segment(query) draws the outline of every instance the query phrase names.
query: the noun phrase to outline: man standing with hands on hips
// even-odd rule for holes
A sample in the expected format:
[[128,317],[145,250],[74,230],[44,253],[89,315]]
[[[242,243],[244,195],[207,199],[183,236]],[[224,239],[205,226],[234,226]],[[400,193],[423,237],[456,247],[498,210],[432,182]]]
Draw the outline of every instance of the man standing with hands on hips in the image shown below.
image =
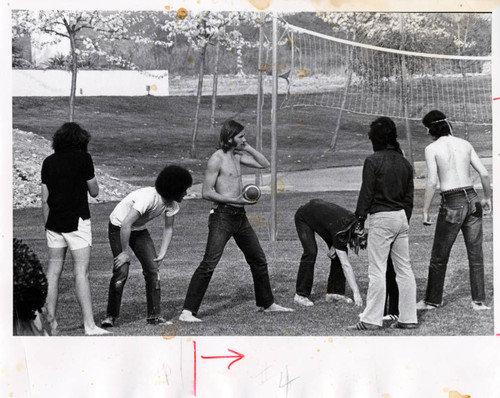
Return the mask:
[[[445,115],[436,109],[424,116],[422,122],[435,142],[426,147],[425,154],[428,175],[424,199],[423,211],[424,225],[431,225],[429,209],[439,181],[441,192],[441,205],[437,220],[430,262],[426,296],[417,305],[417,309],[424,310],[434,309],[442,305],[442,300],[446,269],[452,247],[460,230],[462,231],[466,247],[469,264],[472,304],[473,310],[486,310],[490,308],[485,305],[484,266],[482,244],[483,237],[482,222],[483,210],[485,214],[491,213],[491,191],[489,174],[470,143],[465,140],[453,136],[453,130]],[[483,189],[484,200],[480,201],[474,188],[470,172],[470,165],[478,172]]]
[[233,237],[237,245],[244,254],[245,258],[251,269],[257,306],[262,308],[264,312],[285,312],[293,310],[280,306],[275,303],[269,280],[267,261],[258,239],[247,218],[244,206],[257,203],[246,199],[242,195],[241,165],[259,169],[269,167],[269,162],[264,156],[249,145],[246,141],[242,125],[234,120],[229,120],[223,123],[220,134],[219,148],[209,159],[202,189],[202,197],[215,203],[209,215],[209,231],[204,258],[194,273],[190,282],[182,311],[179,320],[186,322],[202,322],[196,316],[215,269],[230,238]]

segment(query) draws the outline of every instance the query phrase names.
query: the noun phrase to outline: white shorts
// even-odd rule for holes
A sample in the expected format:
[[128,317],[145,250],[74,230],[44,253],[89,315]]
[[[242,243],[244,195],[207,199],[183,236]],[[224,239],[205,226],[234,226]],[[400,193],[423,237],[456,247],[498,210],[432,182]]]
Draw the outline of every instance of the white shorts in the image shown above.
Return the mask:
[[90,219],[83,220],[79,217],[78,229],[75,231],[64,233],[55,232],[50,230],[46,230],[47,244],[49,248],[65,248],[67,247],[71,250],[76,250],[91,246],[92,244],[91,224]]

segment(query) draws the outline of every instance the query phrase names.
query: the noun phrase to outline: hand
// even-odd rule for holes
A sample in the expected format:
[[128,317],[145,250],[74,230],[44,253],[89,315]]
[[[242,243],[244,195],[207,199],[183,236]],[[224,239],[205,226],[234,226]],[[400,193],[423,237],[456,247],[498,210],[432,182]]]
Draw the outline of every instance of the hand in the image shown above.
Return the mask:
[[424,212],[423,217],[423,224],[427,226],[432,225],[432,223],[430,219],[430,215],[426,212]]
[[327,255],[330,259],[334,259],[336,256],[336,251],[335,247],[332,246],[327,253]]
[[358,293],[354,293],[354,301],[356,306],[359,307],[363,306],[363,301],[360,294]]
[[163,260],[165,256],[166,255],[158,255],[157,257],[152,260],[156,262],[158,263],[161,263]]
[[483,209],[484,214],[490,214],[492,210],[491,199],[484,199],[480,201]]
[[258,201],[259,200],[252,201],[248,200],[243,197],[243,194],[239,194],[241,195],[236,198],[237,201],[236,204],[249,205],[253,205],[257,203]]
[[115,270],[122,266],[123,265],[130,262],[130,258],[128,254],[125,252],[121,252],[119,255],[114,258],[114,268]]

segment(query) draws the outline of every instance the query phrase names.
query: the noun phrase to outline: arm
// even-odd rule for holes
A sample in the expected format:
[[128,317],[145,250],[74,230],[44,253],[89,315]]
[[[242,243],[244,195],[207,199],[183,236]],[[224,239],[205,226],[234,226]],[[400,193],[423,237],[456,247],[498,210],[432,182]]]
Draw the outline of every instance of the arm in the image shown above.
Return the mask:
[[99,186],[96,177],[93,178],[87,181],[88,193],[89,191],[90,196],[95,198],[99,193]]
[[42,183],[41,186],[41,193],[42,209],[42,213],[44,222],[44,226],[47,222],[47,221],[49,214],[49,207],[47,202],[49,194],[48,188],[47,185]]
[[163,231],[162,240],[159,254],[153,261],[161,262],[164,258],[166,254],[173,235],[173,228],[175,216],[165,216],[165,223]]
[[265,156],[256,150],[247,143],[245,143],[244,149],[238,153],[241,157],[239,162],[244,165],[249,167],[261,169],[266,168],[270,166],[269,162]]
[[337,255],[341,263],[344,274],[349,285],[353,293],[355,304],[358,307],[363,305],[363,301],[360,294],[353,270],[348,258],[347,252],[340,250],[335,249]]
[[425,150],[425,156],[427,168],[427,179],[424,197],[423,210],[423,221],[424,225],[431,225],[430,217],[429,213],[429,209],[437,187],[438,180],[437,165],[434,154],[431,148],[427,147]]
[[114,258],[114,268],[116,269],[128,262],[130,262],[130,256],[128,255],[129,243],[132,227],[135,221],[140,217],[140,213],[136,209],[131,209],[126,217],[123,221],[120,230],[120,239],[122,251],[119,255]]
[[413,209],[414,193],[414,191],[413,168],[412,168],[408,179],[407,190],[404,198],[403,201],[405,213],[408,221],[409,223],[412,213]]
[[373,164],[369,159],[366,159],[364,163],[362,175],[362,184],[358,198],[355,214],[358,220],[364,227],[364,222],[368,214],[371,204],[373,200],[376,177]]
[[489,173],[488,172],[480,160],[477,154],[472,147],[471,156],[471,164],[478,173],[480,177],[481,182],[483,189],[483,194],[484,198],[482,202],[483,209],[487,215],[490,213],[492,208],[491,203],[491,190]]
[[214,202],[230,204],[240,204],[244,205],[249,204],[255,204],[256,202],[247,201],[241,195],[237,197],[229,197],[221,194],[217,192],[215,188],[219,174],[221,168],[222,160],[218,154],[213,154],[208,163],[207,168],[205,175],[205,179],[202,186],[202,195],[203,199],[209,200]]

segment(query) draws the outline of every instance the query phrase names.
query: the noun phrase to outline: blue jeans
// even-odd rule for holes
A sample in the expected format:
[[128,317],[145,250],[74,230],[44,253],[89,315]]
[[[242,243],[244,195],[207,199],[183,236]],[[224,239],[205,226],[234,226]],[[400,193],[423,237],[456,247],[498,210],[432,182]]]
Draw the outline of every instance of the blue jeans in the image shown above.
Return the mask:
[[[161,311],[160,307],[161,295],[160,287],[159,266],[157,262],[153,261],[156,256],[156,251],[151,237],[147,229],[138,231],[132,231],[129,242],[130,247],[141,263],[146,284],[147,316],[148,320],[157,319],[160,315]],[[119,316],[123,290],[125,284],[128,278],[130,263],[126,263],[117,269],[113,269],[113,273],[109,287],[107,312],[107,316],[111,316],[115,318]],[[120,228],[110,223],[109,222],[108,235],[113,257],[115,257],[122,252],[122,248],[120,238]]]
[[441,193],[442,199],[436,226],[430,263],[425,302],[432,305],[441,305],[446,271],[451,249],[461,229],[466,247],[469,265],[469,270],[472,300],[476,302],[484,302],[485,298],[484,279],[484,266],[482,244],[483,237],[482,220],[482,207],[477,194],[472,187],[450,190]]
[[[314,268],[317,256],[318,249],[315,237],[315,232],[309,225],[299,210],[295,215],[295,224],[298,236],[303,248],[303,253],[301,257],[296,284],[296,294],[306,297],[309,297],[312,289],[314,276]],[[327,293],[345,295],[345,283],[346,279],[338,256],[331,260],[330,271],[327,286]],[[332,237],[320,235],[330,249],[332,245]]]
[[266,258],[258,239],[246,216],[244,208],[239,208],[227,205],[220,205],[209,215],[209,233],[204,258],[192,276],[186,296],[183,308],[190,311],[196,316],[215,269],[230,238],[233,237],[237,245],[243,253],[252,273],[257,306],[266,308],[273,304],[274,300],[270,284]]

